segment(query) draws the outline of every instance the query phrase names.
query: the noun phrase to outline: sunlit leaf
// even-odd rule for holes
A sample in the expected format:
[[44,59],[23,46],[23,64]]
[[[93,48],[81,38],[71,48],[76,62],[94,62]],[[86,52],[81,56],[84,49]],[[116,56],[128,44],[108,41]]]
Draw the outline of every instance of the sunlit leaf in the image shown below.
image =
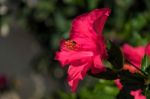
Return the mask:
[[142,68],[141,66],[142,71],[145,71],[148,66],[148,58],[146,54],[142,60]]

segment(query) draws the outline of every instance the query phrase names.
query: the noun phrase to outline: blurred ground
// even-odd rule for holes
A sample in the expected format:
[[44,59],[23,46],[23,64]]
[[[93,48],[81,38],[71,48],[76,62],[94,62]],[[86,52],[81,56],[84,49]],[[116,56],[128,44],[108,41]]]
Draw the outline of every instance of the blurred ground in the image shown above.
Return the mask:
[[[11,27],[10,30],[11,30],[7,36],[8,37],[1,37],[0,40],[0,60],[3,60],[1,61],[0,62],[0,75],[5,75],[8,79],[13,80],[15,80],[16,90],[17,91],[10,91],[10,94],[7,93],[7,94],[2,95],[0,99],[41,99],[45,94],[50,95],[50,92],[57,89],[57,87],[56,89],[57,84],[54,80],[47,76],[37,74],[32,71],[31,60],[42,51],[42,48],[31,34],[27,33],[27,31],[22,29],[15,21],[9,26]],[[13,97],[15,97],[15,98],[11,98]],[[3,98],[6,97],[8,98]]]

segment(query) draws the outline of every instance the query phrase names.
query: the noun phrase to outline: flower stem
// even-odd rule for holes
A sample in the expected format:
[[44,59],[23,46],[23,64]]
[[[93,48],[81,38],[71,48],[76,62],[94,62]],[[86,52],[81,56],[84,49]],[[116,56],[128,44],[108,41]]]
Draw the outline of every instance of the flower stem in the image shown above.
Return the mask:
[[147,77],[148,75],[146,73],[136,66],[128,61],[129,65],[130,64],[139,71],[145,76]]

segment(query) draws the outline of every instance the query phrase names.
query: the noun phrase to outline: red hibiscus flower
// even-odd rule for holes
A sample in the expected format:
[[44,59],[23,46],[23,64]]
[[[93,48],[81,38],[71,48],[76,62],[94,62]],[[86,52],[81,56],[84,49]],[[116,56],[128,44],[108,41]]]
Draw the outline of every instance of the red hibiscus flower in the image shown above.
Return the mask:
[[[150,56],[150,43],[145,47],[143,46],[133,47],[127,44],[123,45],[122,50],[126,60],[127,60],[132,64],[140,69],[141,67],[142,60],[145,54],[149,56]],[[138,72],[136,71],[138,70],[131,65],[129,66],[130,65],[126,66],[125,64],[124,69],[128,70],[132,73]]]
[[134,95],[134,99],[145,99],[147,98],[143,95],[142,94],[142,90],[138,89],[140,90],[132,91],[130,93],[133,97]]
[[121,84],[120,79],[118,79],[114,80],[114,81],[117,86],[120,91],[123,87],[122,82]]
[[64,68],[64,65],[69,65],[68,72],[68,82],[73,92],[75,92],[78,85],[79,80],[82,80],[85,76],[87,71],[90,69],[92,70],[92,73],[97,73],[105,70],[105,68],[102,62],[107,56],[104,40],[103,36],[102,35],[102,31],[106,20],[109,15],[110,11],[110,9],[106,8],[102,9],[96,9],[92,11],[79,16],[73,20],[71,29],[70,36],[69,40],[65,40],[61,42],[61,46],[60,51],[56,53],[56,60],[60,61],[60,62]]
[[122,48],[123,53],[126,59],[127,60],[131,63],[139,68],[140,68],[142,60],[143,56],[144,58],[145,51],[145,47],[143,46],[133,47],[127,44],[125,44]]
[[[145,54],[149,56],[150,56],[150,43],[145,47],[143,46],[133,47],[127,44],[123,45],[122,50],[126,60],[127,60],[131,63],[133,64],[134,66],[127,64],[124,64],[123,70],[128,70],[132,73],[135,73],[140,71],[138,70],[134,67],[135,66],[139,68],[140,70],[141,66],[141,63],[143,58]],[[146,99],[146,97],[140,93],[143,91],[139,89],[140,90],[132,91],[130,93],[133,97],[134,95],[134,99]],[[115,82],[115,83],[120,90],[124,87],[123,86],[120,81],[120,79],[116,79]]]
[[[133,47],[127,44],[124,44],[122,48],[122,50],[126,60],[127,60],[134,65],[139,68],[141,67],[141,65],[142,59],[145,53],[145,47],[141,46],[135,47]],[[133,66],[129,64],[124,64],[123,70],[128,70],[132,73],[138,72],[138,70]],[[120,79],[117,79],[114,81],[118,88],[121,90],[123,86],[120,81]]]

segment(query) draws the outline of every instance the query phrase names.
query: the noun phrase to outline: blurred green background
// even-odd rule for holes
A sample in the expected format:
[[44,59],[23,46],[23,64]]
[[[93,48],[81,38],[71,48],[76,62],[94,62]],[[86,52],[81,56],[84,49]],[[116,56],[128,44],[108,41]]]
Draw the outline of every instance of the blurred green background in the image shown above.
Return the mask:
[[[7,99],[105,99],[114,99],[118,91],[113,81],[99,80],[88,76],[81,82],[79,87],[77,93],[71,93],[68,87],[66,79],[66,70],[63,70],[58,62],[54,60],[54,56],[59,47],[59,43],[62,38],[67,38],[70,30],[71,22],[75,17],[81,14],[92,10],[98,8],[109,7],[111,10],[111,14],[106,23],[103,33],[107,39],[110,39],[121,45],[125,43],[129,43],[134,46],[145,45],[149,42],[150,38],[150,0],[0,0],[0,75],[3,75],[7,82],[6,87],[1,89],[0,99],[4,99],[1,97],[7,97]],[[16,98],[8,98],[10,97],[18,97]],[[4,82],[3,79],[0,82]],[[17,96],[12,96],[15,94]]]

